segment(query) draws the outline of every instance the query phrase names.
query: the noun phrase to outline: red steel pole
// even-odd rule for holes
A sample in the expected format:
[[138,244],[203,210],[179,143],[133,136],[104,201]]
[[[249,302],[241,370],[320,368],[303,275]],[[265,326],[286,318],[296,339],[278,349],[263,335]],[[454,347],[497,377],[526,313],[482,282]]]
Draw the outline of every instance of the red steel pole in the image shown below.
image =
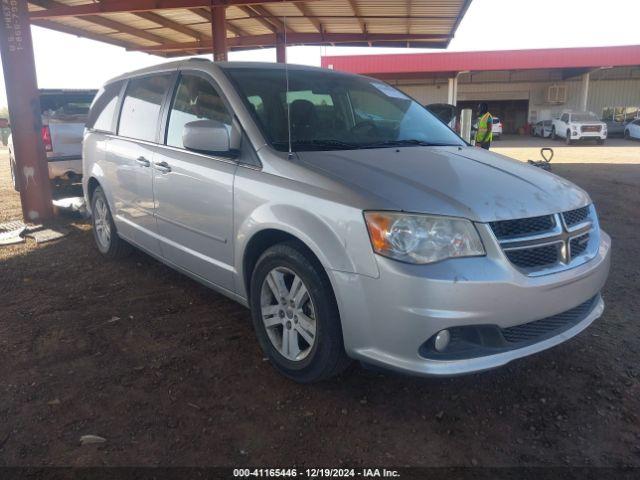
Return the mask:
[[24,220],[28,222],[39,222],[53,218],[51,187],[49,180],[47,160],[41,135],[41,116],[34,57],[27,4],[27,0],[0,0],[0,53],[2,60],[10,117],[14,155],[16,164],[16,179],[19,186]]
[[226,6],[212,3],[211,10],[211,21],[212,31],[213,47],[214,61],[227,61],[228,54],[227,41],[226,10]]
[[286,63],[286,44],[281,34],[277,34],[276,47],[276,59],[277,63]]

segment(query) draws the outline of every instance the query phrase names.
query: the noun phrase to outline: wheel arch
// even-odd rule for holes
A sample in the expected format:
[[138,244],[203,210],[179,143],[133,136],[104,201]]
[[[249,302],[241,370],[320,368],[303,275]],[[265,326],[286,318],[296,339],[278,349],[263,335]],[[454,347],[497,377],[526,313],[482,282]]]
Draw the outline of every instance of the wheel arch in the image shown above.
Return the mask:
[[266,228],[257,232],[250,238],[245,247],[242,262],[242,280],[247,299],[250,298],[251,277],[260,256],[269,248],[280,243],[291,242],[298,244],[307,254],[311,256],[328,276],[327,270],[318,257],[306,243],[293,234],[277,228]]
[[[296,206],[283,204],[263,204],[247,216],[242,215],[243,221],[237,228],[234,241],[234,263],[236,271],[236,290],[239,295],[249,297],[249,287],[248,283],[255,261],[266,248],[280,241],[294,240],[302,244],[317,260],[329,277],[333,285],[332,271],[359,273],[374,277],[379,274],[373,253],[367,254],[363,246],[364,240],[354,233],[355,228],[343,233],[340,229],[343,225],[334,223],[307,210]],[[367,236],[366,242],[370,242]]]

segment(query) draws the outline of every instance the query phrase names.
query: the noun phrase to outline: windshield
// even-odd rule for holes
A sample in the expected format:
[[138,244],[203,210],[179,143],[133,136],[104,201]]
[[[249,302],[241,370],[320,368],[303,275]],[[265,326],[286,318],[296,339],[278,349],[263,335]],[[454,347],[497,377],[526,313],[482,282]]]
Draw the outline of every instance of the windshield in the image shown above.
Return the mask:
[[586,113],[576,113],[572,114],[572,121],[575,122],[588,122],[599,121],[599,119],[595,114],[588,112],[584,112]]
[[290,116],[292,149],[296,151],[367,148],[424,145],[466,145],[456,134],[422,106],[394,88],[378,80],[326,71],[289,70],[289,90],[283,68],[252,68],[230,67],[225,70],[246,102],[256,122],[273,147],[281,151],[287,151],[289,135],[286,116]]

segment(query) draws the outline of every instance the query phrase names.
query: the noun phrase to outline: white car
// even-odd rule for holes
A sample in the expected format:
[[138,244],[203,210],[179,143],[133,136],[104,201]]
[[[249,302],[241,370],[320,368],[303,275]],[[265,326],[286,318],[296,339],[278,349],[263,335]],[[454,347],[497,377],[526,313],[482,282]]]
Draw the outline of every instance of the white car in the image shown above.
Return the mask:
[[559,137],[564,139],[568,145],[580,140],[595,139],[598,144],[603,144],[607,137],[607,126],[593,112],[581,112],[565,111],[557,118],[552,120],[551,133],[551,138],[555,140]]
[[640,140],[640,119],[636,119],[626,125],[624,132],[624,139],[631,139]]
[[503,132],[503,124],[499,117],[493,117],[492,135],[494,140],[499,140]]

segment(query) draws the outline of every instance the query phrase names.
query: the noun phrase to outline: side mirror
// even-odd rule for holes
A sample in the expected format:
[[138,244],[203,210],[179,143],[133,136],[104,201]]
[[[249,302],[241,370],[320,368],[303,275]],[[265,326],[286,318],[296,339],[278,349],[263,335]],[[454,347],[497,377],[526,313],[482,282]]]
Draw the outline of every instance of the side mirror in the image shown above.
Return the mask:
[[237,156],[239,149],[239,145],[233,145],[232,138],[232,134],[227,126],[220,122],[213,120],[197,120],[185,124],[183,131],[183,144],[186,149],[202,153],[213,154],[232,157]]

